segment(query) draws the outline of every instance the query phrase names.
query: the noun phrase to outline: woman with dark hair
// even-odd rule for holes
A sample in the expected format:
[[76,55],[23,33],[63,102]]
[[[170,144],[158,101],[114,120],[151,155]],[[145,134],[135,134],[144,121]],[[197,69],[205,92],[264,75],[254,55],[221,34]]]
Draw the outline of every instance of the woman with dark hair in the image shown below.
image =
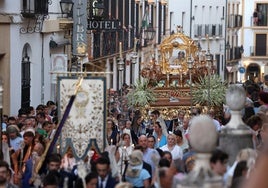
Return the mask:
[[136,115],[134,118],[133,123],[132,121],[132,126],[131,126],[135,134],[139,137],[141,135],[145,135],[146,133],[146,128],[144,124],[143,123],[143,119],[141,115]]
[[116,124],[112,121],[114,120],[108,119],[107,121],[107,125],[106,129],[107,133],[107,141],[109,145],[117,145],[118,141],[119,141],[119,137],[118,130]]
[[128,111],[128,119],[131,121],[133,121],[135,116],[135,110],[132,106],[132,108],[129,108]]
[[162,126],[161,128],[160,122],[156,121],[154,124],[154,129],[153,136],[155,137],[156,141],[155,148],[158,148],[163,146],[167,144],[167,138],[163,133]]
[[176,142],[178,146],[182,149],[183,153],[186,153],[188,151],[189,147],[187,139],[186,139],[182,133],[182,131],[178,129],[178,130],[175,131],[174,134],[176,137]]
[[253,133],[253,137],[254,143],[256,148],[260,148],[258,147],[261,146],[262,141],[260,131],[261,133],[262,124],[262,120],[258,115],[254,115],[252,116],[247,120],[246,124],[249,126]]
[[263,92],[262,90],[259,94],[259,101],[260,105],[264,105],[268,106],[268,92]]
[[232,188],[238,188],[242,185],[241,184],[245,178],[247,174],[248,169],[247,162],[248,161],[239,161],[234,171],[231,187]]
[[222,176],[226,173],[227,169],[228,156],[229,158],[228,154],[223,151],[219,149],[215,149],[212,153],[211,157],[210,158],[210,165],[212,170],[215,174],[219,176]]
[[2,143],[7,143],[10,148],[10,141],[8,135],[9,134],[5,131],[3,132],[2,133]]
[[[7,132],[2,132],[2,155],[3,159],[1,160],[5,160],[10,166],[11,164],[10,160],[10,156],[13,152],[14,154],[14,149],[11,148],[10,143],[9,137]],[[7,152],[8,151],[10,152]]]

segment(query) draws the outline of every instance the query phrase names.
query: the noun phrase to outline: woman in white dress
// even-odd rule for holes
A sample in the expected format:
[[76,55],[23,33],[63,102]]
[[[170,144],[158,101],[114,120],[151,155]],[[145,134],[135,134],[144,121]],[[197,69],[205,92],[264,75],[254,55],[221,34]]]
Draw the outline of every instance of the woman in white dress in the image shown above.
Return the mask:
[[172,159],[174,160],[178,159],[182,159],[183,155],[183,151],[182,150],[176,143],[176,136],[173,134],[169,134],[167,140],[167,144],[161,147],[160,149],[163,151],[170,151],[172,155]]
[[125,163],[129,160],[129,156],[132,152],[134,148],[133,145],[130,144],[130,135],[126,133],[123,133],[121,139],[122,141],[119,147],[118,148],[118,152],[116,154],[117,165],[120,173],[122,175],[124,171],[125,167]]

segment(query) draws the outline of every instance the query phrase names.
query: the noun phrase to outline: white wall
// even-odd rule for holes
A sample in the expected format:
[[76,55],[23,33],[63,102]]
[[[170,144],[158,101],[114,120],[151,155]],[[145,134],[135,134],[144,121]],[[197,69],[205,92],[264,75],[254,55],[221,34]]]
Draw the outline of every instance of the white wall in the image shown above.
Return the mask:
[[6,13],[16,13],[20,12],[20,9],[22,0],[1,0],[0,3],[0,12],[3,13],[3,12]]
[[[51,100],[51,76],[50,72],[51,62],[51,51],[49,46],[49,42],[52,36],[54,40],[63,39],[63,32],[58,34],[52,33],[46,33],[42,35],[40,32],[34,33],[20,34],[20,29],[23,25],[19,23],[12,23],[10,32],[11,34],[10,65],[11,68],[10,73],[10,115],[17,115],[19,109],[21,104],[21,65],[23,49],[24,46],[27,42],[30,46],[30,53],[28,50],[28,55],[30,56],[31,66],[31,101],[30,105],[34,107],[43,102],[45,104],[49,100]],[[6,12],[13,13],[19,15],[21,10],[20,5],[21,1],[17,0],[9,0],[0,2],[0,12]],[[56,13],[51,15],[50,15],[49,19],[55,19],[60,16],[61,18],[60,11],[59,1],[52,1],[52,3],[49,7],[49,12]],[[44,69],[42,70],[42,57],[44,58]],[[43,71],[44,75],[44,81],[42,82],[42,71]],[[44,84],[43,95],[42,94],[42,84]],[[63,53],[62,47],[59,51]],[[43,44],[42,41],[42,36],[43,38]]]

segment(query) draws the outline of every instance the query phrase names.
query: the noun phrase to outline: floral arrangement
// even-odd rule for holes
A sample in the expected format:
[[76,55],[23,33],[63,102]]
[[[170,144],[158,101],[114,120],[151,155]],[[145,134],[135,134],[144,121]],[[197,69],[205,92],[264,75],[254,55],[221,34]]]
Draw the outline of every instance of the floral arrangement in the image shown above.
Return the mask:
[[140,107],[144,107],[150,103],[151,102],[155,102],[156,100],[156,95],[153,90],[153,88],[149,86],[149,81],[148,79],[144,79],[140,80],[138,79],[134,85],[134,88],[127,94],[128,104],[131,106]]
[[225,100],[225,95],[227,86],[225,81],[222,81],[221,77],[218,75],[214,75],[208,76],[209,75],[202,77],[199,78],[199,83],[196,83],[194,88],[193,89],[193,103],[196,104],[214,106],[220,106]]

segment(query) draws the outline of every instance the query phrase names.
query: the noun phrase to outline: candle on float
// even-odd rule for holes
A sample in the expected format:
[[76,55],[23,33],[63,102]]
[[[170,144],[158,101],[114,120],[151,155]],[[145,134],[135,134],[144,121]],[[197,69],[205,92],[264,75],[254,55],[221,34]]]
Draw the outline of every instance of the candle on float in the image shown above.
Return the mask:
[[137,39],[135,36],[134,43],[134,52],[136,52]]
[[127,147],[125,145],[123,148],[123,158],[125,162],[127,159]]
[[122,42],[119,42],[119,51],[120,59],[122,59],[123,58],[122,53]]
[[111,139],[111,141],[110,145],[113,145],[113,139]]
[[58,154],[60,153],[60,145],[57,145],[56,149]]

